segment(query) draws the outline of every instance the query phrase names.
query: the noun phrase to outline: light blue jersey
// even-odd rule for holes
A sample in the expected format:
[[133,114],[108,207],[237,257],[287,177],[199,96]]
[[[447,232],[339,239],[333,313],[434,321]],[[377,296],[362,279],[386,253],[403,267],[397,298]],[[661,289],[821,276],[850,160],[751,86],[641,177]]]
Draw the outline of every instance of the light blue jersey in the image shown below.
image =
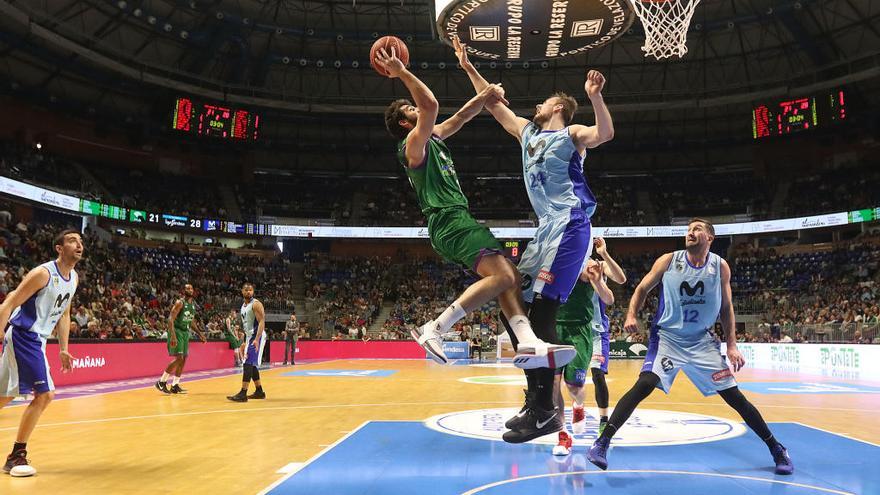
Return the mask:
[[662,278],[662,287],[658,311],[654,324],[659,330],[660,337],[669,339],[683,345],[699,342],[710,331],[717,319],[721,308],[721,257],[710,252],[704,265],[697,267],[693,266],[688,259],[685,250],[675,251],[668,267]]
[[243,304],[240,311],[242,323],[242,329],[245,334],[248,341],[252,339],[258,327],[258,323],[253,308],[254,304],[257,300],[253,298],[248,302]]
[[554,131],[541,131],[539,126],[529,122],[522,131],[523,176],[530,201],[536,215],[540,218],[557,216],[569,212],[573,209],[583,210],[589,218],[596,209],[596,199],[586,183],[583,171],[584,158],[578,151],[567,127]]
[[75,270],[70,271],[68,278],[62,276],[55,261],[50,261],[39,266],[49,272],[49,280],[46,286],[38,291],[20,306],[13,311],[9,320],[9,325],[19,331],[31,332],[37,334],[43,341],[50,336],[58,322],[71,304],[77,286],[78,276]]
[[608,332],[610,323],[609,319],[606,313],[606,305],[601,299],[596,291],[593,291],[591,304],[592,303],[593,308],[590,326],[593,331],[597,333],[603,333]]

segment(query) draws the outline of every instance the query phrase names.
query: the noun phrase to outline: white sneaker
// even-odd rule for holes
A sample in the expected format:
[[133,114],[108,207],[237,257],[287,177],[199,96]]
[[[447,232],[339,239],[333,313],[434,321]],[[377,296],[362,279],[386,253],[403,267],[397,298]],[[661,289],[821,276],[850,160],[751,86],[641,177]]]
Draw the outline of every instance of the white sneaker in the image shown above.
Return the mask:
[[529,342],[519,342],[517,349],[517,353],[513,361],[515,366],[522,369],[550,368],[554,369],[559,368],[567,364],[576,357],[576,350],[573,346],[565,345],[550,344],[540,340],[536,340]]
[[564,431],[560,431],[558,437],[559,439],[557,445],[553,447],[552,454],[555,456],[567,456],[571,453],[572,443],[573,445],[572,438]]
[[442,341],[437,331],[437,325],[433,320],[420,327],[411,331],[411,335],[416,341],[428,354],[434,361],[440,364],[447,364],[448,360],[442,348]]

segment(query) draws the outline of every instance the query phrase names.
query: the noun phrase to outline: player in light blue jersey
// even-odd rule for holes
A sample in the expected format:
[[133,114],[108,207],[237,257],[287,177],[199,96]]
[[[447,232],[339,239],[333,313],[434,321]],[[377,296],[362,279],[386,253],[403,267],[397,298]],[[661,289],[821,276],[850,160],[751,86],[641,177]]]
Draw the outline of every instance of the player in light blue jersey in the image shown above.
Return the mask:
[[[243,331],[245,335],[246,347],[246,356],[243,366],[243,375],[241,388],[239,392],[232,396],[226,396],[230,400],[236,402],[246,402],[250,399],[265,399],[266,397],[261,385],[259,369],[267,339],[265,332],[265,311],[262,303],[254,297],[255,286],[250,282],[243,284],[241,291],[244,300],[240,310]],[[249,396],[247,393],[251,380],[254,380],[255,392]]]
[[47,340],[55,330],[58,339],[62,372],[70,371],[74,357],[67,351],[70,323],[70,308],[78,283],[78,276],[74,268],[83,255],[84,247],[80,233],[75,230],[65,230],[55,238],[54,246],[59,258],[32,269],[13,292],[9,293],[0,306],[0,336],[3,340],[3,349],[0,361],[0,407],[5,406],[17,396],[33,393],[34,398],[23,413],[12,451],[7,458],[3,471],[17,477],[35,475],[36,471],[28,462],[26,449],[28,440],[41,415],[54,397],[54,387],[45,350]]
[[687,249],[662,255],[636,288],[629,305],[625,326],[628,331],[638,331],[637,313],[643,306],[647,295],[659,282],[661,286],[659,306],[650,331],[648,351],[639,379],[617,404],[605,429],[588,452],[588,460],[603,470],[607,468],[607,451],[612,437],[626,421],[641,401],[648,397],[655,387],[668,393],[679,370],[683,371],[705,396],[717,394],[741,416],[745,422],[767,445],[776,465],[775,474],[788,475],[793,473],[793,465],[785,447],[777,441],[759,412],[740,391],[720,347],[720,342],[712,331],[716,320],[720,318],[725,337],[727,357],[733,366],[733,371],[739,371],[746,363],[736,344],[735,321],[730,283],[731,271],[726,261],[709,250],[715,235],[714,226],[707,220],[695,218],[690,221],[685,241]]
[[[535,237],[524,252],[518,267],[523,279],[524,300],[530,304],[529,317],[536,335],[544,341],[558,344],[555,316],[558,306],[566,302],[584,267],[592,246],[590,218],[596,209],[597,202],[584,177],[583,164],[587,151],[611,140],[614,134],[612,119],[601,93],[606,81],[599,71],[589,70],[583,87],[595,113],[596,125],[571,124],[577,108],[577,100],[559,91],[537,105],[532,121],[518,116],[501,102],[487,103],[486,107],[505,130],[519,141],[522,149],[524,182],[531,204],[539,222]],[[505,423],[510,430],[504,434],[504,441],[520,443],[563,429],[563,421],[554,406],[554,368],[526,370],[528,386],[527,403],[518,415]],[[488,83],[468,60],[467,49],[456,37],[453,42],[460,65],[467,73],[477,93],[486,89]],[[515,347],[519,344],[512,339]]]

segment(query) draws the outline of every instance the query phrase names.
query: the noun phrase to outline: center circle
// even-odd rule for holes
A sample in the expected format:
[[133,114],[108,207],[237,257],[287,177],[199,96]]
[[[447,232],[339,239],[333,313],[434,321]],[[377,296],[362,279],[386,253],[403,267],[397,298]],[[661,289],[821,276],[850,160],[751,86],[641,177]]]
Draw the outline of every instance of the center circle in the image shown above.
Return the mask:
[[[614,446],[642,446],[675,445],[717,441],[739,436],[746,432],[746,428],[743,424],[722,418],[686,412],[646,409],[638,409],[614,437]],[[426,419],[424,424],[429,428],[442,433],[471,438],[495,441],[503,441],[502,436],[506,429],[503,423],[518,412],[519,408],[495,408],[463,411],[442,414]],[[599,418],[595,409],[586,408],[585,432],[581,434],[573,435],[574,445],[589,447],[598,435]],[[534,444],[555,445],[558,439],[556,433],[533,440]],[[571,415],[570,408],[566,408],[566,420],[570,423]]]

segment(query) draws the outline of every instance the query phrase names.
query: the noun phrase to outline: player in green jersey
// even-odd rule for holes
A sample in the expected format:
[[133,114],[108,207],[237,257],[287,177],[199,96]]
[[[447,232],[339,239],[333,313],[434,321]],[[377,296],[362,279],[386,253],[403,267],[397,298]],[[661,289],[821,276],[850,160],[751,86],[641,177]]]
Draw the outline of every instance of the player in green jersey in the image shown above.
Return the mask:
[[[626,282],[625,273],[608,252],[604,238],[594,238],[595,251],[603,260],[589,260],[568,300],[558,311],[556,329],[561,342],[573,345],[577,351],[577,357],[557,373],[555,387],[555,405],[564,416],[564,402],[561,391],[563,379],[573,400],[571,429],[574,434],[583,434],[585,429],[584,392],[587,370],[591,371],[600,418],[600,431],[608,421],[608,391],[605,376],[607,372],[609,355],[608,342],[609,321],[606,312],[606,307],[614,303],[614,296],[607,284],[608,278],[621,285]],[[568,455],[570,443],[564,438],[563,431],[560,435],[560,442],[552,452],[556,455]]]
[[374,62],[386,70],[390,78],[398,78],[410,92],[415,104],[407,100],[397,100],[391,103],[384,114],[388,131],[399,140],[398,157],[417,195],[420,207],[427,218],[429,235],[434,250],[444,258],[476,273],[481,277],[435,319],[413,331],[412,335],[434,360],[440,363],[448,362],[442,347],[441,336],[468,313],[497,297],[503,313],[507,318],[519,343],[514,363],[519,367],[528,369],[565,364],[575,356],[573,347],[546,343],[535,336],[525,311],[520,290],[521,280],[515,266],[501,254],[501,245],[490,232],[470,215],[467,201],[460,188],[450,152],[443,140],[455,134],[463,125],[481,112],[487,101],[507,103],[500,85],[490,85],[474,97],[450,118],[438,124],[437,119],[439,105],[431,90],[408,70],[393,52],[389,53],[382,49]]
[[[176,301],[171,310],[169,318],[168,343],[168,351],[170,356],[174,356],[174,360],[167,366],[162,376],[154,386],[163,393],[183,394],[187,392],[179,386],[180,380],[188,354],[189,334],[191,327],[198,335],[202,342],[206,342],[206,337],[197,325],[192,325],[196,314],[194,298],[194,290],[192,284],[185,284],[184,289],[184,297]],[[168,378],[173,376],[172,388],[167,387]]]

